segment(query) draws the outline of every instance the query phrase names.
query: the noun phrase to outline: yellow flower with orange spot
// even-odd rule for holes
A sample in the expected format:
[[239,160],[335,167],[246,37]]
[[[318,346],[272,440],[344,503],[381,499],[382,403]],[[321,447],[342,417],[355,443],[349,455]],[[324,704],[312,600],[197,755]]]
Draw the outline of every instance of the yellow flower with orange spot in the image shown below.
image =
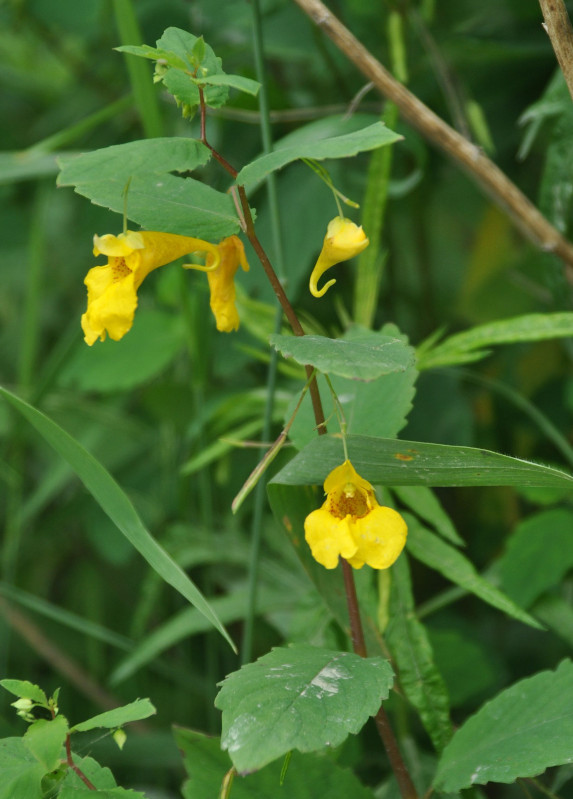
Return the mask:
[[405,545],[407,534],[407,526],[401,515],[391,508],[379,505],[371,484],[358,475],[350,461],[346,460],[329,474],[324,483],[324,489],[327,497],[322,507],[309,514],[304,522],[305,536],[315,560],[328,569],[333,569],[338,565],[339,557],[345,558],[354,568],[360,569],[365,563],[375,569],[386,569],[395,562]]
[[86,343],[91,346],[98,338],[104,342],[107,333],[113,340],[119,340],[131,329],[137,304],[137,292],[142,282],[151,271],[190,253],[198,251],[205,252],[213,258],[212,267],[216,268],[219,258],[219,251],[216,245],[195,238],[159,232],[145,231],[137,232],[127,231],[117,236],[109,234],[94,237],[94,255],[104,255],[108,257],[107,264],[90,269],[84,281],[88,290],[87,310],[83,315],[81,321]]
[[316,297],[322,297],[326,292],[337,280],[330,279],[322,288],[318,289],[318,281],[325,272],[337,263],[347,260],[359,254],[368,246],[369,240],[361,227],[346,218],[338,216],[331,220],[328,226],[322,249],[311,275],[309,285],[311,294]]

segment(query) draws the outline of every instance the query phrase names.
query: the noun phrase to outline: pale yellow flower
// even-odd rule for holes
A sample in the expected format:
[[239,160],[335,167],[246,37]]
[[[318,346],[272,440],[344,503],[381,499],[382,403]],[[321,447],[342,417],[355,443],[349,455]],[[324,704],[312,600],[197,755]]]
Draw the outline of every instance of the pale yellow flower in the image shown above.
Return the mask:
[[[207,272],[210,290],[210,306],[215,317],[217,329],[222,332],[230,332],[238,329],[240,321],[238,313],[235,305],[236,293],[234,282],[234,277],[240,265],[245,272],[249,270],[243,243],[237,236],[233,235],[222,240],[218,247],[220,261],[218,266]],[[212,255],[207,255],[207,267],[211,267],[214,262]]]
[[317,286],[318,281],[325,271],[340,262],[348,260],[363,251],[369,245],[369,240],[361,227],[343,217],[335,217],[328,225],[321,252],[310,277],[309,287],[312,295],[320,298],[337,281],[334,279],[330,280],[319,290]]
[[325,480],[324,487],[327,497],[322,507],[309,514],[305,521],[305,537],[315,560],[328,569],[334,569],[338,564],[339,556],[344,557],[356,570],[366,564],[376,569],[386,569],[396,561],[406,543],[407,525],[401,515],[391,508],[379,505],[371,484],[358,475],[350,461],[346,460],[343,464],[333,470]]
[[83,315],[81,321],[86,343],[91,346],[98,338],[104,342],[107,333],[113,340],[119,340],[131,329],[137,304],[137,290],[147,275],[153,270],[192,252],[203,251],[213,256],[213,269],[218,262],[219,254],[217,246],[201,239],[159,232],[145,231],[137,232],[127,231],[117,236],[109,234],[94,237],[94,255],[104,254],[109,258],[107,264],[90,269],[84,281],[88,290],[87,310]]

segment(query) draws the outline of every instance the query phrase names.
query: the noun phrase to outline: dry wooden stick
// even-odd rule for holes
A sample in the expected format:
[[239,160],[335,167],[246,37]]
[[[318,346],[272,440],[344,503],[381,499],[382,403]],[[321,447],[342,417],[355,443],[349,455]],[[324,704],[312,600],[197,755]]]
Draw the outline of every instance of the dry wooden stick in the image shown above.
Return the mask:
[[573,29],[563,0],[539,0],[544,19],[544,27],[548,34],[571,95],[573,100]]
[[294,0],[300,7],[331,39],[336,45],[378,89],[385,96],[397,105],[402,116],[436,146],[442,150],[480,185],[493,201],[505,211],[521,232],[542,250],[556,254],[563,262],[568,280],[573,283],[573,246],[541,213],[505,174],[475,145],[453,129],[394,78],[332,13],[320,0]]

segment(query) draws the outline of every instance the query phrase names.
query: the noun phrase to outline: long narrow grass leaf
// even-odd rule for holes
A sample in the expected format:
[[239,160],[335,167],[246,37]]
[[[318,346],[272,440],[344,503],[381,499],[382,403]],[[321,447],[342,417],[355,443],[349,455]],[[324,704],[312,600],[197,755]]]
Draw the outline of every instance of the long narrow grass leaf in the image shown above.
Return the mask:
[[233,642],[208,602],[195,585],[146,529],[129,498],[105,468],[69,434],[45,415],[6,389],[0,388],[0,393],[40,434],[69,464],[104,511],[134,547],[163,579],[178,591],[208,619],[235,650]]

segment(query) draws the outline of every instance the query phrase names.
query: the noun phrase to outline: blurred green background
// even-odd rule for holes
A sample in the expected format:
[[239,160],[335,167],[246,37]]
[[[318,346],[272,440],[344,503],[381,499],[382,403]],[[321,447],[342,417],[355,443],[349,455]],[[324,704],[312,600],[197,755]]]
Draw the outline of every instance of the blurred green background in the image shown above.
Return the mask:
[[[229,505],[258,458],[257,450],[228,443],[260,436],[269,356],[267,337],[274,327],[274,300],[251,251],[251,272],[239,278],[240,332],[230,335],[216,333],[204,277],[168,266],[142,287],[134,328],[124,340],[85,347],[79,325],[94,234],[121,232],[121,218],[56,185],[57,154],[81,152],[150,136],[199,136],[199,120],[185,121],[170,97],[151,83],[151,65],[112,50],[121,43],[153,44],[170,25],[204,36],[231,72],[254,78],[251,5],[247,2],[162,0],[5,0],[0,5],[0,265],[0,382],[47,413],[96,455],[129,493],[150,530],[212,600],[235,640],[240,641],[245,613],[252,503],[232,517]],[[219,636],[146,566],[86,493],[68,467],[0,404],[2,538],[0,597],[0,674],[38,682],[47,692],[62,684],[61,711],[76,721],[112,703],[149,695],[159,715],[130,736],[121,756],[107,737],[85,748],[114,769],[120,784],[156,790],[149,796],[175,797],[183,773],[169,727],[174,723],[218,733],[218,715],[212,706],[217,683],[239,663]],[[386,25],[390,10],[402,14],[409,88],[429,106],[476,141],[565,234],[570,233],[573,178],[571,99],[555,73],[555,58],[534,0],[410,0],[380,3],[340,0],[330,6],[385,65],[392,61]],[[571,310],[571,293],[559,261],[534,249],[459,170],[399,119],[395,125],[405,140],[394,148],[380,252],[381,286],[373,326],[394,321],[416,346],[439,328],[452,332],[488,321],[531,312]],[[511,535],[543,543],[569,530],[573,514],[569,499],[548,491],[497,488],[438,491],[479,570],[490,568],[517,602],[537,609],[550,631],[534,632],[470,598],[431,607],[448,586],[443,579],[421,566],[414,567],[414,590],[459,722],[493,692],[538,669],[553,666],[573,645],[568,548],[532,598],[511,593],[516,566],[511,557]],[[571,440],[573,391],[569,340],[503,347],[473,369],[430,370],[420,375],[412,413],[401,438],[477,446],[564,466],[563,458],[540,429],[535,409]],[[266,71],[275,141],[309,122],[344,113],[366,82],[290,0],[270,0],[262,3]],[[337,336],[355,316],[353,266],[338,267],[330,302],[315,302],[305,285],[335,207],[329,190],[301,163],[279,172],[278,185],[287,291],[309,329]],[[286,639],[338,645],[340,635],[266,508],[255,656]],[[209,115],[209,140],[238,169],[262,151],[257,99],[233,92],[230,105]],[[372,153],[328,165],[336,185],[353,200],[363,202]],[[273,439],[302,381],[296,369],[280,365],[273,415]],[[275,258],[267,193],[263,187],[253,197],[260,238]],[[381,118],[385,103],[373,88],[362,96],[356,111],[366,123]],[[3,698],[0,733],[14,736],[24,729]],[[214,163],[199,171],[201,179],[224,191],[227,177]],[[348,763],[359,760],[352,747],[370,747],[369,740],[347,746]],[[364,775],[374,782],[382,778],[374,767]]]

